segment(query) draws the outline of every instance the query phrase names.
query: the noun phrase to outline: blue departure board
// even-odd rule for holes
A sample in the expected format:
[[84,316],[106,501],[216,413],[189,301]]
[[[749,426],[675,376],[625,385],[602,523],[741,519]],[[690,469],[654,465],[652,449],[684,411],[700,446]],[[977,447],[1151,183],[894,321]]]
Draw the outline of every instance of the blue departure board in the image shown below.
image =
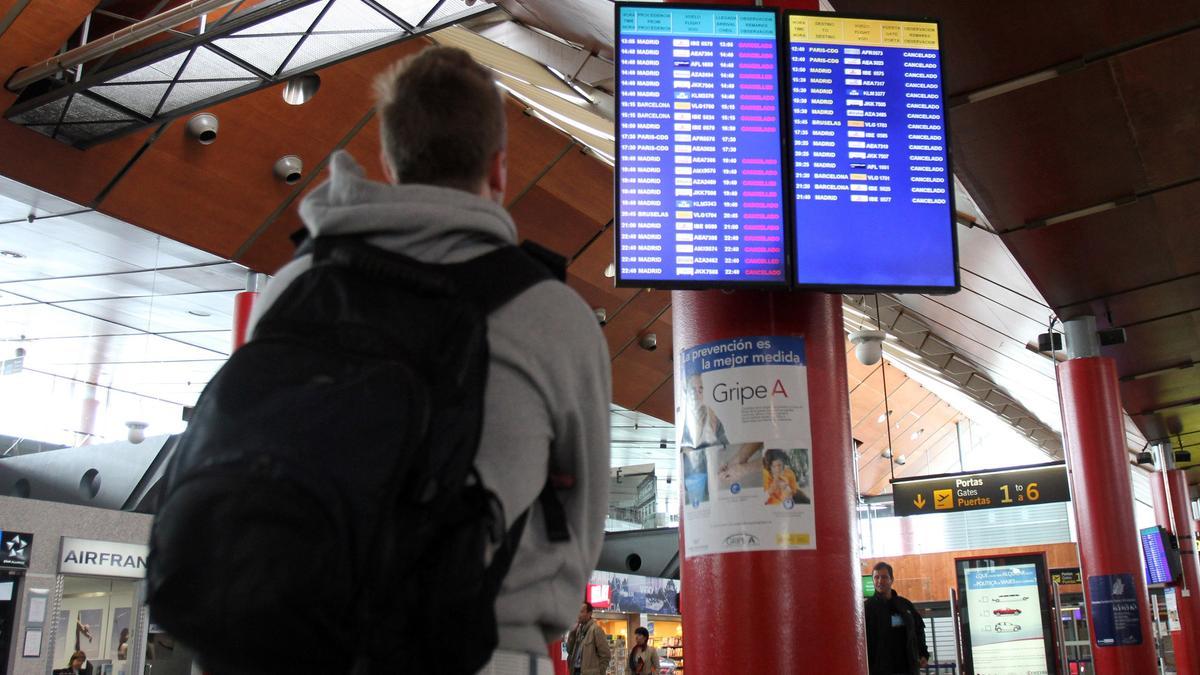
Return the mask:
[[790,81],[791,134],[794,176],[794,284],[838,290],[864,289],[953,293],[958,286],[953,180],[950,168],[943,100],[938,23],[931,22],[843,17],[834,14],[785,13],[787,69]]
[[618,4],[616,8],[617,137],[616,276],[617,285],[679,288],[788,283],[785,216],[788,169],[783,162],[777,15],[773,10],[711,9],[656,5]]
[[1152,584],[1170,584],[1175,582],[1174,566],[1166,540],[1165,530],[1159,526],[1153,526],[1139,530],[1142,545],[1147,583]]

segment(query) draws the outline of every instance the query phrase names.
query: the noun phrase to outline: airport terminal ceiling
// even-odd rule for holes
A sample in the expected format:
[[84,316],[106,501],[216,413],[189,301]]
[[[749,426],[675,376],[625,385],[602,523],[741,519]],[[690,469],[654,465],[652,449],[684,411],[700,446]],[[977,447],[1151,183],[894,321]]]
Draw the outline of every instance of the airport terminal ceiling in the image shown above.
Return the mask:
[[[1126,328],[1127,343],[1104,350],[1119,363],[1131,451],[1159,437],[1200,453],[1200,328],[1200,238],[1196,238],[1200,132],[1193,102],[1200,99],[1200,8],[1184,1],[1133,8],[1098,0],[1066,8],[1029,2],[1002,10],[974,3],[835,2],[840,11],[938,16],[943,24],[954,168],[962,184],[959,213],[964,291],[950,297],[900,296],[846,297],[848,329],[880,319],[891,335],[889,358],[914,373],[938,377],[1007,422],[1051,456],[1061,455],[1052,359],[1031,347],[1050,320],[1094,313],[1102,325]],[[670,296],[667,292],[614,288],[606,272],[612,260],[611,79],[611,4],[601,0],[506,0],[461,26],[408,40],[320,69],[321,88],[308,104],[289,107],[275,85],[206,107],[222,122],[217,142],[201,147],[183,133],[184,119],[151,126],[82,151],[7,121],[0,121],[0,175],[259,271],[272,272],[291,254],[287,235],[300,227],[294,205],[318,180],[327,155],[336,148],[348,149],[379,179],[369,82],[384,65],[435,40],[467,47],[496,70],[510,91],[510,207],[523,235],[568,256],[571,285],[593,306],[607,311],[605,333],[613,359],[615,404],[660,419],[674,419]],[[181,3],[140,0],[38,2],[0,0],[0,71],[5,77],[78,41],[80,27],[90,18],[91,38]],[[288,153],[304,158],[305,176],[294,186],[273,179],[271,165]],[[639,349],[638,337],[650,331],[658,336],[658,350]],[[10,109],[17,93],[0,90],[0,108]],[[905,378],[889,374],[889,391]],[[879,414],[855,414],[856,424]]]

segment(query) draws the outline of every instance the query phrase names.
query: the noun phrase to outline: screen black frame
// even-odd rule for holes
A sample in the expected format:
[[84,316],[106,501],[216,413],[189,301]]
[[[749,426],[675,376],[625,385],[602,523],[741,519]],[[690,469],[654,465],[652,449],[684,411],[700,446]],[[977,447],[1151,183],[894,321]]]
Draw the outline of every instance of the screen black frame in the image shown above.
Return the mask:
[[[778,9],[771,7],[732,5],[714,5],[698,3],[614,2],[614,71],[615,75],[614,96],[614,163],[613,216],[614,238],[613,259],[615,288],[649,288],[663,290],[708,290],[712,289],[787,290],[794,287],[793,238],[794,226],[792,222],[788,190],[781,189],[781,214],[783,218],[783,278],[779,281],[720,280],[716,279],[692,280],[666,280],[624,279],[621,273],[621,202],[620,166],[622,130],[620,68],[621,12],[623,8],[637,8],[753,12],[773,15],[776,29],[777,72],[782,76],[781,14]],[[785,129],[789,128],[784,104],[785,89],[783,81],[777,81],[780,105],[780,184],[784,187],[786,153],[788,145],[782,137]]]
[[962,673],[974,673],[973,646],[971,641],[969,603],[965,573],[967,569],[1034,564],[1038,580],[1039,615],[1042,622],[1043,643],[1049,672],[1057,674],[1062,671],[1055,651],[1057,619],[1057,609],[1051,601],[1050,580],[1046,556],[1044,552],[1028,554],[962,557],[954,559],[959,612],[961,650],[963,661]]
[[[863,13],[833,13],[809,10],[788,9],[780,12],[781,24],[778,30],[781,59],[790,52],[790,16],[809,16],[851,20],[858,19],[935,24],[938,32],[939,78],[942,112],[942,124],[945,141],[946,171],[949,178],[948,203],[954,281],[952,286],[858,285],[811,283],[799,283],[800,270],[793,251],[799,244],[795,231],[797,227],[794,163],[794,132],[784,139],[785,153],[791,161],[788,168],[792,178],[789,182],[788,219],[792,224],[789,234],[793,249],[789,251],[792,264],[790,287],[796,290],[817,291],[848,294],[861,293],[914,293],[934,295],[949,295],[961,291],[961,280],[955,181],[953,166],[951,135],[947,109],[945,52],[942,45],[943,33],[941,21],[933,17],[882,15]],[[781,90],[785,91],[788,104],[785,111],[787,118],[787,129],[792,132],[792,81],[789,61],[783,60],[781,64],[781,78],[786,76],[786,82],[781,82]]]

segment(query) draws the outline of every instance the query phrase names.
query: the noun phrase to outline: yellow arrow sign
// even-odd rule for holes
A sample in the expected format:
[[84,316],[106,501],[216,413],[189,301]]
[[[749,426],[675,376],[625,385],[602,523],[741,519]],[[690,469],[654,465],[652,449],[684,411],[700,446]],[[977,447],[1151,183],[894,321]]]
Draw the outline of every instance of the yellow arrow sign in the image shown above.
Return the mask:
[[916,498],[913,501],[914,505],[919,509],[923,509],[926,504],[926,501],[923,494],[918,494]]

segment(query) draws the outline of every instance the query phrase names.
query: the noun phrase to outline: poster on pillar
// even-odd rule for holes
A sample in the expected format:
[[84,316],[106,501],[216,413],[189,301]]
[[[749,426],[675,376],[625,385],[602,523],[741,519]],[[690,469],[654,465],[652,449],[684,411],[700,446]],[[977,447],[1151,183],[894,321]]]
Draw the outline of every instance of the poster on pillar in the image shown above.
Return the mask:
[[811,429],[804,339],[790,336],[754,336],[713,342],[682,350],[678,359],[676,428],[683,485],[684,557],[751,551],[816,549]]

